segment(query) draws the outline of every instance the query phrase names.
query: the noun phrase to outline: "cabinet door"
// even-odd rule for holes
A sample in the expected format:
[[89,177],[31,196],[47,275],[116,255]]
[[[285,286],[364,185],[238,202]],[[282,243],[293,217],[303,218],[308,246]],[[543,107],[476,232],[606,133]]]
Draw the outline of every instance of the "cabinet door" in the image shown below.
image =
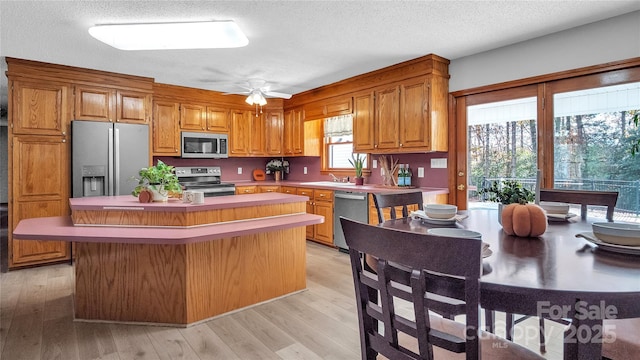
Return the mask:
[[[306,212],[310,214],[315,214],[314,199],[314,190],[307,188],[297,188],[297,195],[306,196],[310,199],[306,203]],[[314,239],[314,231],[315,225],[308,225],[306,228],[306,239]]]
[[207,130],[214,132],[229,133],[229,110],[225,108],[215,107],[207,107]]
[[258,191],[261,193],[278,192],[280,191],[280,186],[276,185],[264,185],[258,187]]
[[249,185],[251,186],[236,186],[236,195],[246,194],[250,194],[257,193],[258,191],[257,186],[253,185]]
[[304,147],[304,138],[303,134],[304,132],[302,110],[300,109],[293,109],[285,113],[283,129],[284,127],[284,132],[283,151],[285,155],[294,156],[298,156],[303,155]]
[[267,155],[280,155],[284,152],[282,151],[283,139],[283,113],[280,111],[268,111],[265,117],[266,150]]
[[399,136],[399,95],[400,89],[398,85],[380,90],[375,92],[375,106],[376,112],[375,125],[376,149],[397,149],[399,146],[398,142]]
[[153,155],[179,156],[181,154],[180,147],[180,134],[178,125],[179,113],[179,105],[173,102],[158,101],[154,102],[153,121]]
[[113,122],[116,111],[116,100],[115,91],[112,89],[99,87],[81,86],[76,86],[74,91],[75,97],[75,102],[74,119]]
[[55,136],[13,136],[12,141],[12,155],[10,167],[12,202],[11,207],[12,215],[9,234],[9,267],[13,268],[22,266],[39,264],[70,259],[70,246],[68,242],[55,241],[13,240],[11,236],[13,230],[22,219],[37,217],[65,216],[70,214],[68,203],[70,185],[69,166],[70,159],[69,146],[64,137]]
[[428,149],[430,142],[430,126],[428,106],[429,90],[427,82],[423,79],[412,83],[406,83],[401,86],[401,101],[400,112],[401,116],[400,120],[399,129],[400,133],[399,144],[401,148],[413,148]]
[[38,82],[20,81],[13,81],[11,88],[12,90],[12,106],[11,133],[16,134],[64,135],[70,120],[70,114],[69,87],[65,84],[53,82],[48,82],[43,80]]
[[250,131],[251,131],[250,121],[248,118],[252,114],[241,110],[231,110],[231,121],[230,142],[229,146],[230,152],[230,156],[247,156],[249,153]]
[[184,103],[180,105],[180,128],[183,130],[190,130],[201,131],[205,130],[207,118],[206,117],[206,107],[201,105],[191,104],[184,104]]
[[148,123],[148,116],[151,99],[151,94],[142,92],[128,91],[122,91],[118,90],[116,93],[117,103],[117,110],[116,121],[119,122],[143,124]]
[[250,130],[249,153],[252,155],[266,155],[266,132],[265,115],[261,114],[257,116],[254,114],[250,114]]
[[373,93],[369,92],[354,97],[353,135],[354,143],[354,150],[357,152],[366,152],[374,149],[375,142],[374,135],[374,102]]
[[333,245],[333,203],[331,202],[315,201],[315,214],[319,215],[324,217],[324,223],[319,224],[315,225],[314,234],[314,239],[321,242],[329,245]]
[[294,187],[285,186],[281,186],[279,192],[287,194],[295,194],[297,193],[297,189]]

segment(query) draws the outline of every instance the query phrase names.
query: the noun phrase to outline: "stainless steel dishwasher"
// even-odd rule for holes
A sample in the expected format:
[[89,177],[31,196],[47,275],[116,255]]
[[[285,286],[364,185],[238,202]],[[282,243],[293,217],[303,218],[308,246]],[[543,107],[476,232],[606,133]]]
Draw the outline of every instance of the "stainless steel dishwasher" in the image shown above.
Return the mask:
[[340,218],[341,216],[365,223],[368,223],[368,213],[369,209],[368,198],[368,193],[364,192],[340,191],[334,191],[334,244],[342,251],[347,251],[348,249],[344,236],[340,222]]

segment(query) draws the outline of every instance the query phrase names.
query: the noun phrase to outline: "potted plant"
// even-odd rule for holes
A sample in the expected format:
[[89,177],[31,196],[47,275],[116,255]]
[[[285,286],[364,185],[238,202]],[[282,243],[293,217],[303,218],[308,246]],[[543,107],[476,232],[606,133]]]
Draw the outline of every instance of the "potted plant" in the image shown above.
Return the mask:
[[354,167],[355,171],[355,181],[356,185],[363,185],[364,181],[364,178],[362,177],[362,173],[364,165],[364,160],[366,159],[359,154],[356,155],[352,154],[352,158],[350,159],[349,160],[350,164]]
[[275,180],[278,181],[282,179],[282,175],[284,171],[288,169],[289,165],[289,163],[287,160],[273,159],[267,163],[266,168],[268,174],[269,174],[273,173],[274,175]]
[[153,201],[167,201],[169,193],[181,193],[182,189],[175,171],[174,167],[166,164],[160,160],[158,160],[155,166],[140,169],[139,174],[139,178],[133,177],[139,182],[132,192],[132,195],[137,197],[144,191],[151,191]]
[[502,210],[504,205],[515,203],[525,204],[534,201],[535,197],[534,192],[526,188],[517,180],[503,180],[500,182],[492,182],[490,186],[483,188],[478,191],[479,195],[486,194],[487,196],[487,200],[493,202],[498,202],[498,218],[500,223],[502,223]]

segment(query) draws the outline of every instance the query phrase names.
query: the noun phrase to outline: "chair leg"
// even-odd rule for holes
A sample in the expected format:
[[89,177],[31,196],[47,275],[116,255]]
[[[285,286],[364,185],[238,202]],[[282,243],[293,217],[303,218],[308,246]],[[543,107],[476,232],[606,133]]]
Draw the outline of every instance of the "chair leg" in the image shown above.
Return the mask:
[[513,341],[513,333],[514,321],[513,314],[511,313],[506,313],[505,327],[506,331],[506,339],[510,341]]
[[540,346],[540,350],[541,354],[546,352],[546,348],[545,331],[544,319],[543,317],[539,317],[539,332]]

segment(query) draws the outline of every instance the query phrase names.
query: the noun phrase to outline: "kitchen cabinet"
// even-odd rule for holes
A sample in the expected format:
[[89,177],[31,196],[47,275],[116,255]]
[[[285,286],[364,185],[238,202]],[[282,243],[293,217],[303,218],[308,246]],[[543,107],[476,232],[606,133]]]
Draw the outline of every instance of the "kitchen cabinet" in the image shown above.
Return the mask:
[[300,195],[309,197],[307,204],[307,213],[324,216],[325,220],[322,224],[319,224],[307,226],[306,233],[307,239],[312,240],[327,245],[333,246],[333,218],[334,210],[333,191],[329,190],[304,188],[297,188],[297,194]]
[[280,192],[280,186],[278,185],[262,185],[258,186],[258,192],[262,193],[275,192]]
[[249,194],[259,193],[258,192],[258,186],[254,185],[248,185],[244,186],[237,186],[235,187],[236,191],[236,195]]
[[179,117],[180,115],[179,104],[175,102],[156,100],[153,106],[153,114],[152,129],[153,137],[152,151],[154,156],[181,156],[180,143]]
[[280,186],[280,190],[278,190],[282,193],[291,194],[297,194],[297,189],[296,187],[284,186]]
[[249,155],[256,155],[261,156],[266,154],[266,136],[265,132],[266,130],[266,126],[263,114],[259,114],[251,115],[251,112],[249,118],[250,119],[249,138]]
[[182,103],[179,105],[180,113],[180,130],[202,131],[206,130],[207,122],[207,115],[206,106],[197,104]]
[[264,114],[265,134],[265,153],[268,155],[283,155],[283,112],[276,110],[269,110]]
[[295,108],[285,112],[284,116],[283,133],[283,154],[286,156],[302,156],[304,151],[304,133],[303,112],[301,108]]
[[229,109],[221,107],[213,106],[207,106],[206,110],[207,112],[206,118],[207,130],[208,131],[219,133],[229,133]]
[[230,149],[230,156],[257,156],[278,155],[282,155],[282,112],[277,110],[269,110],[257,116],[250,111],[238,110],[231,110]]
[[11,100],[12,104],[9,108],[12,112],[9,121],[9,125],[13,134],[47,135],[66,135],[67,128],[70,120],[70,87],[64,83],[49,81],[22,80],[18,81],[11,81]]
[[230,115],[231,129],[229,141],[229,150],[230,156],[248,156],[249,154],[251,123],[250,117],[252,116],[251,112],[242,110],[231,110]]
[[12,231],[22,219],[31,218],[69,215],[70,211],[68,203],[69,193],[71,186],[69,172],[70,146],[65,136],[20,135],[11,137],[10,155],[10,190],[12,194],[11,211],[11,220],[8,245],[9,259],[9,268],[13,268],[36,265],[46,263],[71,260],[70,242],[60,241],[44,241],[16,240],[12,239]]
[[336,116],[351,114],[352,113],[353,97],[349,96],[342,96],[322,100],[304,105],[304,121],[320,119]]
[[148,118],[149,105],[151,102],[151,94],[149,93],[127,90],[123,90],[107,87],[80,85],[76,85],[74,89],[75,102],[74,119],[97,121],[115,122],[136,123],[148,123]]
[[431,85],[431,76],[409,79],[379,87],[373,90],[373,98],[369,93],[364,93],[354,96],[354,149],[359,152],[386,153],[440,151],[447,151],[447,106],[446,93],[448,89],[446,80],[433,76],[436,86],[436,92]]

